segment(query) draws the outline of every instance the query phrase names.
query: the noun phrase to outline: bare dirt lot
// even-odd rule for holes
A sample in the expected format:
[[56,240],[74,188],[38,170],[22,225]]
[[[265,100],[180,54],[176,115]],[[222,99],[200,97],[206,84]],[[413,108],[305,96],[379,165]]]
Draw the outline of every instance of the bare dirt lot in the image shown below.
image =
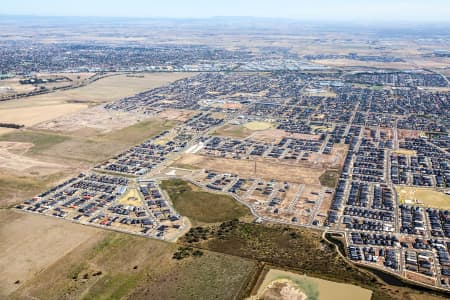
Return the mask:
[[[87,104],[75,103],[60,103],[51,101],[47,101],[38,103],[34,102],[29,102],[29,100],[23,100],[25,103],[11,102],[6,101],[0,104],[0,121],[7,123],[13,123],[27,126],[31,126],[47,120],[55,118],[87,108]],[[0,133],[1,134],[14,131],[14,129],[9,129],[5,128]]]
[[193,154],[184,154],[175,164],[187,165],[212,170],[219,172],[237,174],[243,177],[259,177],[265,179],[275,179],[281,181],[287,181],[296,183],[311,184],[320,184],[319,177],[325,171],[319,168],[317,169],[306,167],[296,166],[278,163],[274,163],[263,161],[256,163],[256,175],[255,172],[255,162],[248,160],[238,160],[221,158],[209,157]]
[[184,122],[190,119],[190,117],[191,117],[197,113],[195,111],[185,110],[168,109],[164,111],[163,111],[158,114],[158,117],[161,118],[169,120],[173,120],[177,121]]
[[[90,105],[103,103],[133,95],[137,93],[164,85],[179,79],[194,75],[187,73],[149,73],[138,77],[134,76],[120,75],[112,76],[100,79],[86,86],[69,90],[55,92],[47,94],[0,102],[0,120],[3,122],[21,124],[27,126],[31,126],[60,117],[82,111]],[[14,131],[14,129],[0,128],[0,134],[2,134]],[[103,128],[104,118],[100,114],[99,126]],[[85,112],[82,114],[93,115]],[[81,121],[86,120],[86,118],[81,118]],[[68,123],[63,121],[63,125]]]
[[77,225],[72,223],[47,217],[8,210],[0,210],[0,250],[2,254],[0,260],[0,298],[5,297],[47,267],[52,264],[72,250],[91,239],[98,239],[100,230],[90,227]]
[[75,133],[79,133],[83,135],[86,131],[86,129],[92,129],[91,131],[104,133],[112,131],[136,124],[142,120],[146,119],[149,117],[142,114],[134,113],[113,111],[104,109],[102,106],[98,106],[90,108],[74,113],[68,114],[52,120],[43,122],[33,127],[36,129]]
[[0,142],[0,164],[1,168],[19,171],[25,171],[33,169],[39,169],[41,174],[49,174],[67,167],[59,164],[41,161],[22,155],[27,152],[34,146],[32,143],[10,142]]

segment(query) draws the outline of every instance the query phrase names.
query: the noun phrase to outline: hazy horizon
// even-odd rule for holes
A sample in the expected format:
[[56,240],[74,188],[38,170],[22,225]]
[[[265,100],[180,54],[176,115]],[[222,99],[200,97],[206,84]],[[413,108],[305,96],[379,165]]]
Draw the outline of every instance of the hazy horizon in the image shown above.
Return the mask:
[[404,1],[381,0],[377,1],[359,0],[336,1],[326,0],[317,0],[313,3],[301,0],[292,0],[264,1],[248,0],[244,3],[236,0],[220,1],[210,1],[200,0],[194,1],[168,0],[163,3],[159,2],[153,3],[142,0],[130,0],[126,2],[99,0],[95,1],[79,0],[75,2],[64,3],[60,1],[44,0],[38,1],[19,0],[3,3],[0,9],[0,15],[23,16],[68,17],[104,17],[137,18],[202,19],[224,17],[246,17],[278,19],[289,19],[299,21],[330,22],[364,22],[371,23],[375,22],[392,23],[448,23],[450,14],[450,2],[442,0],[430,0],[425,2],[416,0]]

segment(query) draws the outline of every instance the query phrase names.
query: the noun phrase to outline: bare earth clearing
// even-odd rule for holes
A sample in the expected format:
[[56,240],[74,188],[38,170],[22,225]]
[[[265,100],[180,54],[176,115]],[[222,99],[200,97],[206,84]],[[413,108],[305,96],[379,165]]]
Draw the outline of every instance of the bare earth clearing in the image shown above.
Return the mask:
[[23,154],[29,151],[34,145],[30,143],[10,142],[0,142],[0,164],[1,168],[6,169],[18,171],[28,171],[31,169],[39,169],[39,174],[45,174],[54,173],[67,167],[63,165],[41,161],[28,157],[24,156]]
[[[266,162],[268,161],[264,161],[256,163],[256,177],[260,177],[268,180],[275,179],[280,181],[284,181],[307,184],[320,184],[319,177],[325,171],[322,169],[315,169],[311,168],[294,166],[285,164]],[[209,157],[193,154],[186,154],[176,161],[175,165],[189,165],[195,167],[202,168],[219,172],[237,174],[243,177],[251,178],[255,176],[255,162],[247,160],[237,160],[221,158]]]
[[[87,108],[91,104],[96,103],[100,104],[136,94],[137,93],[164,85],[179,79],[193,75],[188,73],[152,73],[148,74],[144,74],[140,77],[123,75],[112,76],[101,79],[84,87],[41,95],[15,100],[0,102],[0,122],[23,124],[26,126],[31,126],[63,116],[81,111]],[[104,124],[104,118],[101,114],[98,126],[103,127],[110,125]],[[0,134],[15,131],[12,129],[4,128],[0,128]],[[91,119],[95,120],[95,116]],[[112,123],[118,123],[118,121]]]

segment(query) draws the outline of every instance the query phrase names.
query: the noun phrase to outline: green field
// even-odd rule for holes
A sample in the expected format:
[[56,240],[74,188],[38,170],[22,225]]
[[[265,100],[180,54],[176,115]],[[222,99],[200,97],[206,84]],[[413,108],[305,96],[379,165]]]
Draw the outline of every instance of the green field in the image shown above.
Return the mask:
[[319,178],[319,180],[322,186],[333,188],[335,188],[339,179],[340,175],[340,172],[337,170],[326,170]]
[[219,128],[213,132],[213,135],[230,137],[241,138],[246,138],[252,134],[253,130],[247,128],[242,125],[231,125],[227,124]]
[[184,181],[176,179],[168,180],[162,182],[161,187],[166,190],[176,209],[180,214],[189,218],[195,221],[207,223],[214,223],[244,217],[250,213],[247,207],[239,203],[231,197],[226,195],[217,194],[199,190],[199,189]]
[[169,130],[174,127],[177,123],[176,121],[171,121],[159,119],[152,119],[150,120],[141,122],[136,124],[107,134],[99,135],[93,138],[99,139],[103,139],[111,141],[115,141],[132,145],[137,144],[166,130]]
[[31,154],[39,154],[55,145],[63,142],[71,138],[66,136],[61,135],[42,132],[38,132],[27,130],[20,131],[16,131],[8,134],[0,135],[0,141],[10,141],[17,142],[30,143],[35,144],[31,150]]

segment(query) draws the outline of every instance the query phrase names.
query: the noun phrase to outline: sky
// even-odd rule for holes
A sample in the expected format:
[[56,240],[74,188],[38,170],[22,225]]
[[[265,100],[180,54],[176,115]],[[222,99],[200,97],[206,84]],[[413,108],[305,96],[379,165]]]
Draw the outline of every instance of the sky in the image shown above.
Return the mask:
[[124,1],[114,0],[7,0],[0,4],[0,15],[70,16],[92,16],[170,18],[206,18],[218,16],[243,16],[296,19],[307,21],[372,21],[395,22],[450,22],[450,0],[128,0]]

